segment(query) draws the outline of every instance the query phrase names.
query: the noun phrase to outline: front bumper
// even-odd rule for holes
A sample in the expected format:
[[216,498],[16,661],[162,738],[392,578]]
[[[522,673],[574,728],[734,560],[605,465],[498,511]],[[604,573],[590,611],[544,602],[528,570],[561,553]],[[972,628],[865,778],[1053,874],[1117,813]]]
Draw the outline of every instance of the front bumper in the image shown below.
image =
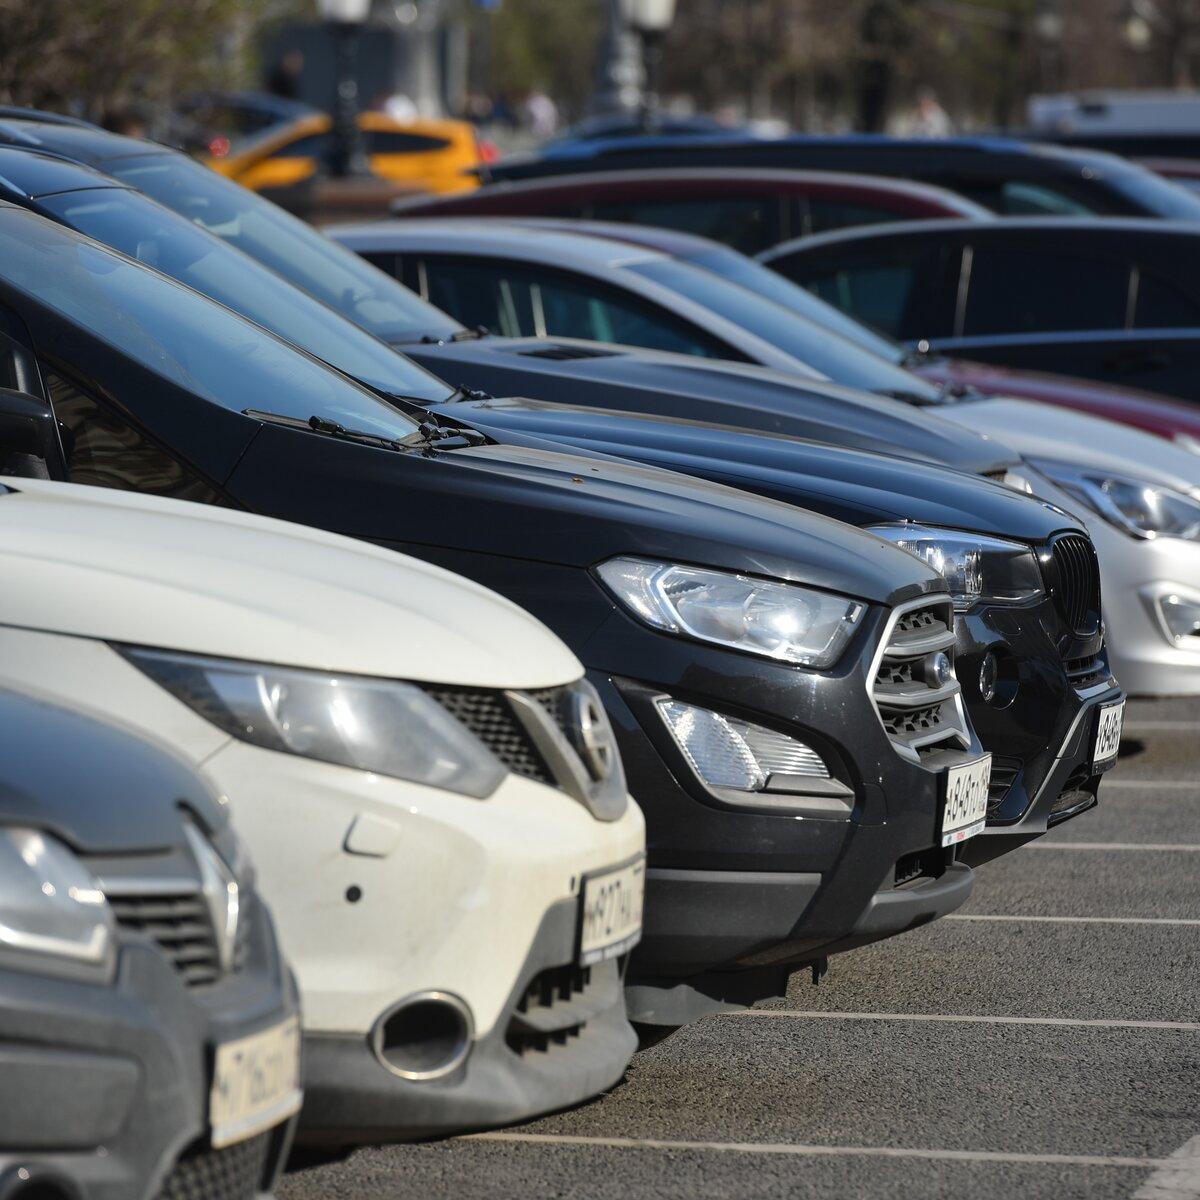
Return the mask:
[[215,1039],[232,1040],[282,1020],[296,1009],[289,983],[281,980],[248,1011],[237,1004],[200,1006],[165,959],[148,945],[124,944],[112,986],[97,986],[0,969],[0,1196],[19,1181],[19,1171],[90,1200],[151,1200],[166,1186],[215,1200],[249,1200],[272,1189],[286,1159],[294,1122],[287,1122],[242,1143],[214,1152],[207,1143],[211,1047]]
[[[574,966],[579,903],[562,900],[546,913],[502,1011],[489,1033],[475,1040],[462,1066],[444,1078],[419,1081],[397,1078],[377,1061],[363,1037],[316,1034],[306,1039],[306,1100],[299,1137],[304,1143],[329,1145],[422,1138],[512,1123],[586,1100],[619,1081],[636,1047],[636,1037],[626,1018],[622,988],[623,960],[610,960],[591,967],[585,984]],[[576,986],[564,983],[575,975]]]

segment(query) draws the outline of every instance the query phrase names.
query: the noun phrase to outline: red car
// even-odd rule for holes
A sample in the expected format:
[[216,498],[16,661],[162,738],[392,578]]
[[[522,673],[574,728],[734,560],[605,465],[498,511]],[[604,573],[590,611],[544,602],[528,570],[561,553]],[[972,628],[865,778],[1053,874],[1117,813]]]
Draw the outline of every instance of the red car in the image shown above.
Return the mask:
[[662,168],[542,178],[517,182],[497,182],[460,196],[403,198],[393,205],[393,214],[405,217],[475,215],[574,217],[665,227],[711,238],[751,255],[789,238],[855,225],[901,220],[947,218],[986,218],[995,215],[976,203],[947,190],[908,180],[818,171],[747,169],[732,172],[706,168]]

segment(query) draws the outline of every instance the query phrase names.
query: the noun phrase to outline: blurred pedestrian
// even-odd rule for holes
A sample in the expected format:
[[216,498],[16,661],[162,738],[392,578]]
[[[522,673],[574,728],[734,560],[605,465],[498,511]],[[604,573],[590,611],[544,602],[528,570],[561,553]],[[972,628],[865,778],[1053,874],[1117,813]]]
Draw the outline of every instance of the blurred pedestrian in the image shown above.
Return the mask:
[[926,138],[944,138],[952,135],[953,127],[949,116],[941,105],[933,88],[923,85],[916,90],[916,104],[909,123],[910,136]]
[[295,100],[300,98],[300,80],[304,70],[305,60],[303,52],[298,48],[292,47],[281,55],[267,76],[266,85],[267,91],[282,98]]
[[559,115],[557,105],[540,87],[536,87],[525,97],[522,107],[530,131],[539,138],[548,138],[558,131]]

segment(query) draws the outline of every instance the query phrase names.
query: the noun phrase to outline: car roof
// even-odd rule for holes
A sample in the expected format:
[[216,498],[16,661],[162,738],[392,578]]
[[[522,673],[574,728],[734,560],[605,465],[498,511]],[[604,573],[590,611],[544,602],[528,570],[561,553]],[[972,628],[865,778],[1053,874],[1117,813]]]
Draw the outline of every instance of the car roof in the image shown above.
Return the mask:
[[484,217],[394,219],[337,226],[336,233],[349,244],[361,242],[378,251],[416,251],[500,254],[529,261],[602,269],[665,257],[661,254],[626,242],[620,243],[582,233],[547,229],[534,224],[524,225],[518,220]]
[[72,191],[97,189],[130,190],[128,185],[89,166],[33,147],[0,144],[0,189],[31,199]]
[[612,221],[536,216],[499,215],[480,219],[521,227],[540,229],[556,233],[561,232],[625,243],[669,256],[687,259],[717,252],[739,253],[722,243],[699,235],[686,233],[662,227]]
[[112,159],[146,155],[179,153],[171,148],[158,143],[128,137],[85,124],[61,124],[30,119],[0,117],[0,142],[37,148],[72,158],[90,165]]

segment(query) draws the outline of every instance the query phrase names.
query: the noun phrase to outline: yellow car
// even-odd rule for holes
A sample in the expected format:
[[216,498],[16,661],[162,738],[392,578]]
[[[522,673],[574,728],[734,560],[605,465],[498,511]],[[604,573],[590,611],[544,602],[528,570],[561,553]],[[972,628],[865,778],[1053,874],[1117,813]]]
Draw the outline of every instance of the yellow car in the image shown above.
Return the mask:
[[[468,121],[421,119],[401,122],[381,112],[363,112],[357,117],[372,173],[384,179],[434,193],[447,193],[478,187],[478,177],[468,173],[482,161],[474,128]],[[277,199],[327,172],[334,149],[333,121],[329,115],[317,112],[271,128],[229,150],[228,154],[211,156],[206,160],[215,170],[250,189]]]

